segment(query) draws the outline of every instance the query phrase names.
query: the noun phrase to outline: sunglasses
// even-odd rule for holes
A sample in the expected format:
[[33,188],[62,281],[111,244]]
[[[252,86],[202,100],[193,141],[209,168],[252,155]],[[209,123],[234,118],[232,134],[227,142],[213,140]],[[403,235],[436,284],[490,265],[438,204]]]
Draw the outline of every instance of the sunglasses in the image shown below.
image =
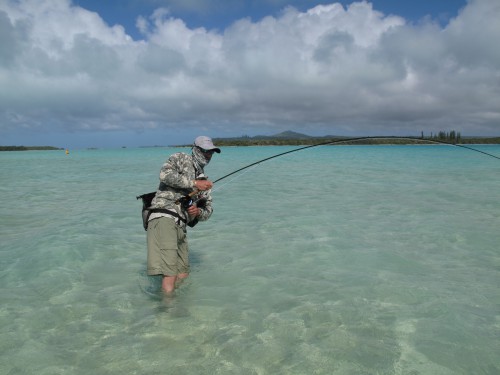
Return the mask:
[[197,148],[203,153],[208,154],[210,154],[211,155],[215,153],[215,150],[207,150],[200,147]]

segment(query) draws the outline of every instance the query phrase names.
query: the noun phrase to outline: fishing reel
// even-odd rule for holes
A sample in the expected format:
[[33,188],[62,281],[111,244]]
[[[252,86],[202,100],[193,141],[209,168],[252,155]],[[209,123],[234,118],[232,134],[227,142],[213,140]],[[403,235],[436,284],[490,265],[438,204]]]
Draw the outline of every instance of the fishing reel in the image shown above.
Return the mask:
[[[205,207],[206,203],[206,198],[201,197],[195,200],[193,200],[193,198],[196,194],[199,191],[194,191],[194,192],[188,195],[182,197],[178,199],[177,203],[179,203],[184,210],[186,210],[194,204],[196,203],[198,207],[202,208]],[[203,175],[205,174],[201,174],[195,179],[198,180],[207,180],[207,176]]]
[[185,210],[192,206],[193,202],[193,200],[191,196],[187,195],[178,199],[178,201],[182,208]]
[[197,199],[192,199],[194,198],[186,194],[186,196],[179,198],[177,202],[179,203],[184,210],[186,210],[194,204],[196,204],[198,208],[203,208],[205,207],[207,202],[207,198],[206,197],[202,197]]

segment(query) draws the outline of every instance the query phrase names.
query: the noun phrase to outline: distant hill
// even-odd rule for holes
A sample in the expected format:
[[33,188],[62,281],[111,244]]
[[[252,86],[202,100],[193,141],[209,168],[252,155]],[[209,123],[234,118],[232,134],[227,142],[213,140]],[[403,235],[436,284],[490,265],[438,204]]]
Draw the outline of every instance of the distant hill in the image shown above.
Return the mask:
[[303,134],[291,131],[286,131],[273,135],[257,135],[252,137],[245,135],[240,137],[218,138],[214,138],[214,141],[247,141],[258,140],[281,139],[306,139],[311,138],[310,136]]
[[324,136],[316,137],[292,131],[286,131],[275,134],[267,136],[265,135],[259,135],[251,137],[245,135],[240,137],[222,138],[214,138],[214,142],[222,145],[229,143],[258,144],[265,144],[268,142],[272,142],[272,144],[296,144],[301,142],[299,141],[306,141],[306,143],[310,143],[313,140],[340,139],[345,138],[340,136]]
[[306,139],[313,138],[311,136],[296,132],[292,131],[286,131],[270,136],[257,136],[260,138],[289,139]]

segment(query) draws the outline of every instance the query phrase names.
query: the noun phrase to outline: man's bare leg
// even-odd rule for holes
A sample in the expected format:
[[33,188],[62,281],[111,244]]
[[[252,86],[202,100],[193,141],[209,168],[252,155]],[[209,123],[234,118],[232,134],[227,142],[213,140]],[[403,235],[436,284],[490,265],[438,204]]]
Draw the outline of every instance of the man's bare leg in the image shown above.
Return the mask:
[[177,274],[177,279],[175,285],[177,287],[181,284],[183,280],[187,278],[190,275],[187,273],[182,273],[178,275]]
[[162,288],[165,293],[170,294],[173,292],[178,283],[179,283],[189,276],[189,274],[187,273],[181,273],[181,274],[174,276],[163,276],[162,283]]
[[163,276],[162,283],[162,288],[165,293],[169,294],[173,293],[173,292],[175,288],[175,281],[176,283],[177,276]]

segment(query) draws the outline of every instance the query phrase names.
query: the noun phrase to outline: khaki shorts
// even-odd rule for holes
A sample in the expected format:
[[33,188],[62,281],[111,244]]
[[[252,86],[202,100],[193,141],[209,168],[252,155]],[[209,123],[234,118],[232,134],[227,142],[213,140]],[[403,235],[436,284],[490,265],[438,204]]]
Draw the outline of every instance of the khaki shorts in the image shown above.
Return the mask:
[[148,275],[154,275],[175,276],[184,273],[189,273],[188,245],[186,234],[184,229],[175,224],[175,219],[168,217],[161,217],[150,221],[149,220],[147,232],[147,245],[148,249],[147,258],[147,271]]

